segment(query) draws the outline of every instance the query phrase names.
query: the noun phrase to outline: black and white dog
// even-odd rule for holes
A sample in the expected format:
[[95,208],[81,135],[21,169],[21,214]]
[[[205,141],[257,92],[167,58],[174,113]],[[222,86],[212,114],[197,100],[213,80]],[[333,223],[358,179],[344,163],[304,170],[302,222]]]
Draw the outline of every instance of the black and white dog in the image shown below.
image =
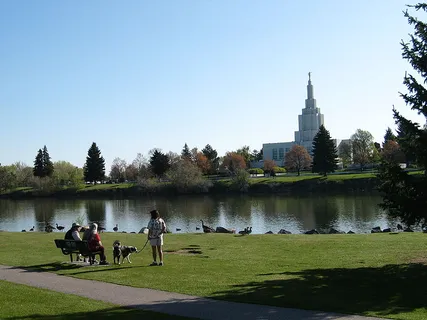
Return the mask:
[[130,255],[133,253],[137,252],[137,248],[134,246],[122,246],[120,241],[116,240],[113,244],[113,259],[114,263],[116,263],[116,259],[119,266],[120,264],[120,257],[122,257],[122,264],[126,258],[129,263],[131,263],[130,259]]

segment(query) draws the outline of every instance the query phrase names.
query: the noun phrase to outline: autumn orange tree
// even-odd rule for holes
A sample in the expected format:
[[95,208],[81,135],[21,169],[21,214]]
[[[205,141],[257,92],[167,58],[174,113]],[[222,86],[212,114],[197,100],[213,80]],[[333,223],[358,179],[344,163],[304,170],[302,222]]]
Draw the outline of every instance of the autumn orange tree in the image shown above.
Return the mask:
[[196,162],[197,167],[201,170],[203,174],[207,174],[209,172],[210,168],[210,164],[209,160],[202,152],[198,152],[196,155],[195,164]]
[[296,170],[299,177],[301,170],[309,168],[311,164],[312,160],[312,159],[307,150],[305,147],[299,145],[295,145],[286,153],[285,158],[285,166],[287,170]]
[[227,152],[223,160],[223,166],[229,170],[230,172],[234,173],[240,169],[245,169],[246,167],[246,162],[243,156],[237,153],[233,152]]
[[396,141],[392,140],[389,140],[384,143],[381,155],[384,160],[389,162],[400,163],[405,162],[405,157],[399,145]]
[[276,164],[274,160],[266,159],[264,162],[264,172],[269,172],[273,171],[273,170],[276,166]]

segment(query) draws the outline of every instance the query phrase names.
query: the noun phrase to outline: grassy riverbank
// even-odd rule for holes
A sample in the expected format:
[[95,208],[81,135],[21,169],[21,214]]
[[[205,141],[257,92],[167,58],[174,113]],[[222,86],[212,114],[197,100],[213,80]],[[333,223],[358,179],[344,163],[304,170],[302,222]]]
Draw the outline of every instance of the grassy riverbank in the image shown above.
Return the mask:
[[[233,301],[376,316],[399,319],[427,319],[426,299],[427,271],[426,260],[427,234],[420,233],[335,235],[254,235],[244,236],[225,234],[170,234],[165,237],[165,267],[147,267],[151,260],[149,248],[132,256],[132,264],[105,267],[102,272],[96,267],[67,266],[62,263],[70,259],[54,246],[53,239],[63,237],[64,233],[17,233],[1,232],[2,240],[8,245],[0,247],[0,258],[3,264],[24,267],[41,271],[49,271],[80,278],[98,280],[139,287],[145,287]],[[140,247],[145,243],[146,236],[141,234],[102,233],[101,237],[108,248],[108,259],[112,260],[110,246],[115,239],[120,239],[125,244]]]
[[[313,174],[304,174],[300,176],[292,175],[287,175],[274,177],[250,177],[249,184],[246,193],[251,194],[269,194],[273,193],[289,195],[307,195],[315,193],[334,194],[347,194],[363,192],[371,193],[376,191],[378,180],[375,173],[338,173],[325,177]],[[62,198],[66,197],[77,198],[105,198],[109,199],[114,198],[120,199],[140,197],[151,195],[167,196],[179,194],[170,182],[163,182],[153,179],[144,184],[144,186],[130,183],[112,184],[84,185],[77,188],[64,188],[60,190],[48,191],[42,191],[31,188],[18,188],[4,192],[0,196],[3,198],[10,198],[14,199],[40,197],[47,197]],[[232,178],[211,179],[212,185],[205,193],[212,194],[228,194],[234,192],[240,192],[235,189]],[[412,171],[410,175],[419,175],[423,171]]]

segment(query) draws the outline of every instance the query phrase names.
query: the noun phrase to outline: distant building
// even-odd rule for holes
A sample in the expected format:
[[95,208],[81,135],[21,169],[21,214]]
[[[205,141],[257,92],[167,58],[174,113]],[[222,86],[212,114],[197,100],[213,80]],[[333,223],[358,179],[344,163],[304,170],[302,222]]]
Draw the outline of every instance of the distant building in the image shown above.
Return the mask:
[[[321,125],[324,125],[324,117],[317,105],[316,99],[314,99],[314,92],[311,80],[311,73],[309,73],[309,78],[307,88],[307,98],[305,101],[305,107],[302,111],[302,114],[298,116],[299,130],[294,132],[295,141],[287,142],[265,143],[263,145],[263,160],[274,160],[278,166],[284,166],[285,154],[291,149],[293,145],[300,145],[305,147],[311,155],[312,151],[313,140]],[[338,147],[341,142],[339,139],[334,139],[335,145]],[[260,162],[257,166],[254,162],[254,167],[258,167],[262,164]]]

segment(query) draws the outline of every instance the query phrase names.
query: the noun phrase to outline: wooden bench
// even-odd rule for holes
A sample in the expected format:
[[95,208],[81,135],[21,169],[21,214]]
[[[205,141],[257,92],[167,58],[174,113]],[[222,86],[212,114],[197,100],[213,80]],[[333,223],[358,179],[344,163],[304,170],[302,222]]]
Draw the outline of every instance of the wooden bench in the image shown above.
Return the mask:
[[85,257],[88,257],[90,265],[94,264],[95,259],[95,255],[102,253],[99,251],[90,251],[88,247],[88,242],[86,241],[80,241],[64,239],[55,239],[54,242],[55,240],[56,247],[61,249],[63,254],[66,255],[70,255],[70,259],[73,263],[73,259],[72,255],[75,254],[80,254]]

